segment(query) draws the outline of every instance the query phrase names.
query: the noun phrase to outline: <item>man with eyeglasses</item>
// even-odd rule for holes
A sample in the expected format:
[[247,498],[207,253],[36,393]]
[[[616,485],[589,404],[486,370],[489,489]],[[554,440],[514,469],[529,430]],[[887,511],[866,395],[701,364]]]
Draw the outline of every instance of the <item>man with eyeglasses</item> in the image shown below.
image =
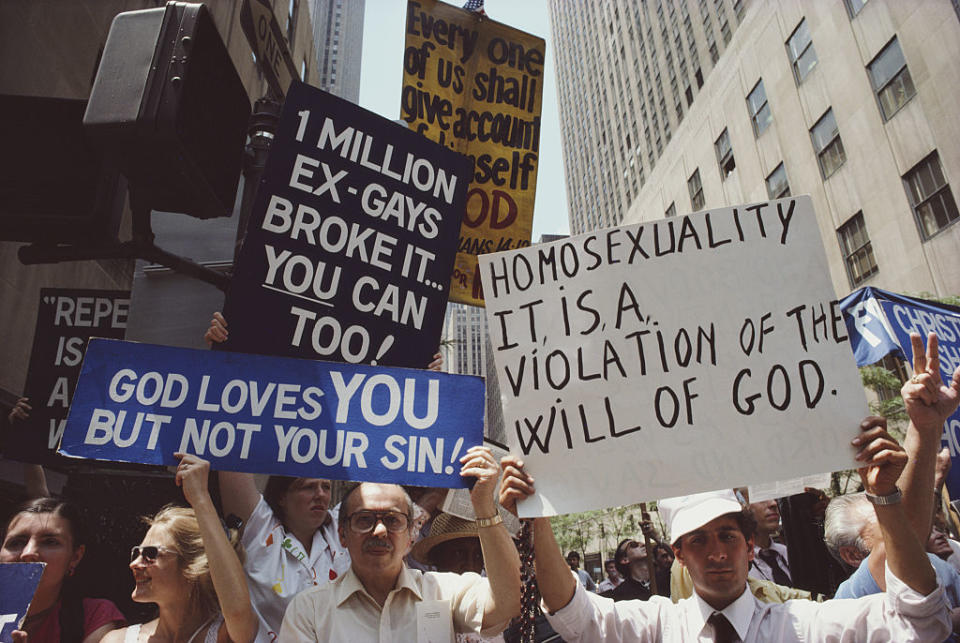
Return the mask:
[[521,588],[518,553],[499,516],[494,496],[500,467],[486,447],[472,447],[461,459],[461,476],[477,478],[471,493],[488,578],[469,572],[461,575],[408,569],[403,560],[413,543],[413,502],[400,486],[391,484],[362,483],[351,489],[341,502],[338,534],[351,556],[351,569],[330,583],[310,589],[296,596],[287,610],[280,633],[280,641],[348,641],[352,643],[451,639],[453,632],[476,633],[488,638],[504,630],[511,619],[519,613]]

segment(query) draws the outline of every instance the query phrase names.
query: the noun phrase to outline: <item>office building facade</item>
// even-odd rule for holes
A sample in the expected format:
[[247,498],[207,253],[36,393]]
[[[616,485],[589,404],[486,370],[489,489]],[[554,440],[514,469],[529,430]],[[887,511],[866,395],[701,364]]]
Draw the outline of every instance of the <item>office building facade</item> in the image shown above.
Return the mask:
[[904,2],[889,0],[772,1],[666,0],[617,2],[550,3],[554,37],[558,45],[558,84],[572,229],[575,234],[600,227],[644,221],[706,209],[797,194],[811,194],[837,296],[867,284],[907,293],[960,294],[960,229],[956,195],[960,178],[960,48],[960,7],[951,0]]

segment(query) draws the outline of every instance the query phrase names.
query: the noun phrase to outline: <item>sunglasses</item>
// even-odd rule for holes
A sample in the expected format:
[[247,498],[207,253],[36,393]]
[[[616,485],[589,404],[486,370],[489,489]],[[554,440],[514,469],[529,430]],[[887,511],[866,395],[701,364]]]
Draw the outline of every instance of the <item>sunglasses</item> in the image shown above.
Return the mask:
[[380,521],[388,531],[394,533],[398,533],[407,529],[409,525],[409,519],[406,513],[394,511],[378,511],[360,510],[350,515],[347,519],[352,530],[356,533],[365,534],[371,532],[376,526]]
[[136,546],[131,549],[130,558],[131,563],[141,556],[146,563],[154,563],[161,554],[176,554],[175,550],[162,546],[155,546],[150,545],[146,546]]

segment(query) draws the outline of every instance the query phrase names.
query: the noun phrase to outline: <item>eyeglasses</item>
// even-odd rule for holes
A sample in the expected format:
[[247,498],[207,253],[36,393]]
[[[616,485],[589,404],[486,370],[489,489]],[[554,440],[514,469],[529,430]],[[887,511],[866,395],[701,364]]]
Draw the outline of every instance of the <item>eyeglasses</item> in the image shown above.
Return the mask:
[[365,534],[374,530],[378,522],[382,522],[384,526],[389,532],[398,533],[407,529],[409,525],[409,519],[407,514],[395,511],[378,511],[360,510],[348,516],[347,520],[352,530],[356,533]]
[[136,546],[131,549],[130,558],[131,563],[141,556],[146,563],[154,563],[161,554],[176,554],[175,550],[162,546]]

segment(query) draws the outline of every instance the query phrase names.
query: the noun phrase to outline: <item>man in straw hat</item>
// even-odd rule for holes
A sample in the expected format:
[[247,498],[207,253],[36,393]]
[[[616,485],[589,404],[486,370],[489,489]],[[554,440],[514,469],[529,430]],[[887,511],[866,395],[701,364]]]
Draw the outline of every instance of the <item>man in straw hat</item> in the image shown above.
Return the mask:
[[435,518],[429,535],[414,544],[411,554],[415,560],[423,564],[433,566],[437,571],[461,574],[467,572],[481,573],[483,569],[483,555],[476,521],[469,521],[447,513],[441,513]]

